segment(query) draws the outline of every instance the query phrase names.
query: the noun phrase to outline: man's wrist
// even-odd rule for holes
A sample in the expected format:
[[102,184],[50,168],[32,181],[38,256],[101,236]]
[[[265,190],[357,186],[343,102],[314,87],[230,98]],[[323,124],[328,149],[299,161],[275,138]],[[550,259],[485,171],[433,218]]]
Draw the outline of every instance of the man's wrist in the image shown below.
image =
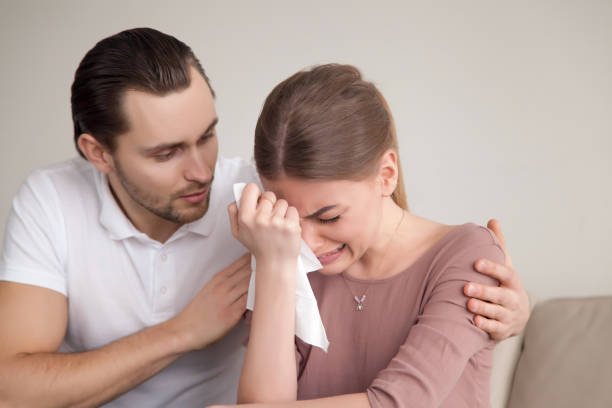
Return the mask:
[[182,323],[180,319],[180,314],[158,325],[157,328],[162,334],[164,343],[168,349],[169,355],[180,355],[195,350],[194,346],[195,342],[191,333]]

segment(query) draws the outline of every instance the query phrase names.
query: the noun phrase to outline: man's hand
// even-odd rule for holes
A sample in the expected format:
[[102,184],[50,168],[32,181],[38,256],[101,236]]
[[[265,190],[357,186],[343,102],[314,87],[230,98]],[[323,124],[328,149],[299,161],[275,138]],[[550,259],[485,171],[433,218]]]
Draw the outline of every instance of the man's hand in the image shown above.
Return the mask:
[[251,272],[250,263],[250,254],[247,253],[213,276],[181,313],[172,319],[172,328],[185,343],[179,348],[184,348],[188,351],[200,349],[220,339],[236,325],[246,310],[246,301]]
[[467,304],[468,310],[475,313],[474,322],[476,326],[489,333],[492,339],[498,342],[518,334],[523,330],[530,316],[530,309],[528,296],[512,264],[511,258],[506,249],[505,241],[499,222],[493,219],[488,222],[487,227],[495,233],[504,250],[506,261],[505,266],[485,259],[479,259],[475,262],[474,266],[477,271],[494,278],[500,282],[500,287],[493,287],[471,282],[465,285],[464,292],[467,296],[472,297]]

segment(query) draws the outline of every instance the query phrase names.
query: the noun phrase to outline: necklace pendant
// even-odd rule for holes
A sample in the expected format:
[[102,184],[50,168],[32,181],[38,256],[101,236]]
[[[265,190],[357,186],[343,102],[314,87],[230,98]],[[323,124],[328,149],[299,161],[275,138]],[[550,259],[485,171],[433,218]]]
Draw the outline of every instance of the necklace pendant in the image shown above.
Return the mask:
[[364,302],[366,298],[365,294],[360,298],[359,298],[356,296],[354,296],[354,299],[357,305],[356,306],[356,310],[359,311],[363,311],[364,307],[363,302]]

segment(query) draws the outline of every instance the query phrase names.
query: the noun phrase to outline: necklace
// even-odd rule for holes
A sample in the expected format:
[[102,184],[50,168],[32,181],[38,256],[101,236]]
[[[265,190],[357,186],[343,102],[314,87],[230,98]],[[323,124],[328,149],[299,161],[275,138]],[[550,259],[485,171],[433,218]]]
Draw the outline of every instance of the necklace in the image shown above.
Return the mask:
[[[356,311],[362,312],[365,308],[364,303],[366,299],[366,294],[370,287],[372,283],[369,283],[366,288],[361,297],[354,295],[345,277],[344,273],[340,274],[349,292],[353,297],[353,299],[356,303]],[[393,240],[398,230],[404,219],[405,212],[406,211],[402,210],[402,216],[397,224],[391,237],[385,246],[383,251],[383,255],[378,263],[377,268],[381,264],[386,254],[388,248],[390,244]]]

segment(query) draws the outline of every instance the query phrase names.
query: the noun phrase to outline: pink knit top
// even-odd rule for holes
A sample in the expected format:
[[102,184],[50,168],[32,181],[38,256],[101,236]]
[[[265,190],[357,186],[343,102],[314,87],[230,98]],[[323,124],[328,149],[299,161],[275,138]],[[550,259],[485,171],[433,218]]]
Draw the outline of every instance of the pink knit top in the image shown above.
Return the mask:
[[[371,407],[463,407],[476,408],[489,406],[489,381],[494,343],[485,332],[474,326],[472,314],[466,308],[467,297],[463,293],[463,285],[469,281],[497,285],[496,281],[474,271],[473,264],[476,259],[483,257],[499,263],[504,263],[503,251],[491,231],[474,224],[464,224],[451,230],[429,249],[412,265],[402,272],[386,279],[375,281],[360,280],[340,275],[325,276],[315,272],[309,275],[330,343],[328,354],[295,338],[298,364],[298,399],[305,399],[360,392],[367,392]],[[360,297],[366,293],[362,311],[358,311],[354,296]]]

